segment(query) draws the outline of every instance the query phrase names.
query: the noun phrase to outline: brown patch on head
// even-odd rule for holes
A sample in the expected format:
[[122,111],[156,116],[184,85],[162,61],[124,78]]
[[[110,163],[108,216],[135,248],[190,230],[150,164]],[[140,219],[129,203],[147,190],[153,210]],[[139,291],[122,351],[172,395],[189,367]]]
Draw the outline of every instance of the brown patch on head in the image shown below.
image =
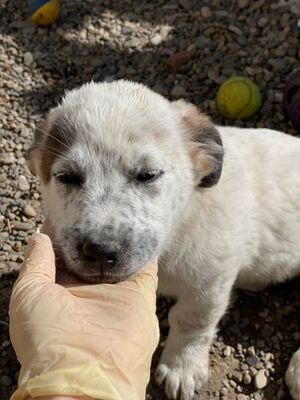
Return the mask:
[[44,184],[50,183],[51,175],[51,169],[55,159],[62,155],[70,146],[72,143],[74,136],[68,127],[67,122],[61,119],[57,119],[51,127],[47,120],[40,125],[37,130],[34,138],[34,142],[28,153],[28,157],[30,164],[35,172],[38,174]]
[[181,115],[187,149],[190,154],[196,173],[196,177],[198,181],[198,186],[206,188],[210,187],[216,184],[220,178],[222,170],[223,156],[223,150],[222,141],[218,131],[208,117],[200,112],[197,107],[182,100],[180,100],[173,103]]

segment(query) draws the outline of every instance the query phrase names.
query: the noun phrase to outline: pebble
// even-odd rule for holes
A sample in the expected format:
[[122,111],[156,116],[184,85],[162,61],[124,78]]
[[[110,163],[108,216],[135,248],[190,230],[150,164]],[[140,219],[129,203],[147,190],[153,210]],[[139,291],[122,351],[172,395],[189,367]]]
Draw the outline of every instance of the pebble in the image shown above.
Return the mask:
[[22,191],[26,192],[30,190],[30,186],[28,182],[26,177],[24,175],[20,175],[18,181],[18,188]]
[[234,371],[232,374],[232,379],[236,382],[238,383],[242,382],[243,378],[243,374],[239,371]]
[[209,7],[205,6],[201,8],[201,16],[202,14],[203,18],[207,18],[211,17],[212,13],[211,14],[211,9]]
[[271,353],[266,353],[265,356],[265,360],[268,361],[274,360],[274,355]]
[[150,41],[153,45],[158,46],[163,41],[163,37],[159,34],[158,33],[154,35],[150,40]]
[[223,354],[225,357],[229,357],[231,354],[231,348],[230,346],[226,346],[223,352]]
[[263,17],[259,19],[257,23],[257,25],[261,28],[265,28],[263,27],[267,26],[268,22],[268,19],[265,17]]
[[171,92],[171,95],[175,97],[181,97],[186,96],[186,91],[184,87],[183,89],[183,87],[179,85],[175,85]]
[[257,373],[257,369],[253,367],[250,367],[249,369],[249,373],[251,377],[254,377]]
[[251,376],[247,373],[245,373],[243,377],[243,380],[244,384],[249,385],[252,381],[252,380]]
[[248,357],[246,357],[246,361],[248,365],[253,367],[257,365],[258,364],[260,360],[259,359],[256,355],[252,355]]
[[10,377],[6,375],[2,375],[0,379],[0,385],[3,386],[10,386],[12,385],[12,381]]
[[26,66],[30,66],[33,62],[33,57],[31,53],[30,52],[26,52],[24,55],[24,63]]
[[35,209],[34,209],[32,205],[28,204],[26,204],[24,208],[24,214],[29,217],[36,217],[37,214]]
[[12,154],[14,153],[6,153],[8,154],[4,154],[4,157],[3,155],[0,161],[2,161],[2,163],[6,165],[13,164],[16,162],[16,159],[14,155]]
[[237,400],[248,400],[248,397],[247,396],[243,394],[239,394],[237,397]]
[[234,380],[229,380],[229,383],[231,387],[236,388],[237,384]]
[[32,222],[28,222],[14,221],[13,224],[13,228],[17,230],[26,231],[33,229],[34,225],[33,226]]
[[254,346],[249,346],[251,347],[248,347],[247,351],[250,356],[255,356],[256,354]]
[[264,369],[260,369],[256,375],[255,374],[254,380],[254,384],[257,389],[261,389],[265,387],[267,384],[267,378],[265,374],[265,370]]
[[221,395],[226,396],[228,393],[228,389],[224,387],[222,387],[220,391]]
[[238,0],[238,8],[243,9],[248,7],[249,5],[249,0]]

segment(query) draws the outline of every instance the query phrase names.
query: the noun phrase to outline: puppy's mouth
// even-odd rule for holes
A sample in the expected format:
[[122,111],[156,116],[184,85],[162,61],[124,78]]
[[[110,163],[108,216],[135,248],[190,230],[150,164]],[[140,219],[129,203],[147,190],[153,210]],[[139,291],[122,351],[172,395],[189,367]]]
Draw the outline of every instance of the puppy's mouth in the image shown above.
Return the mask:
[[67,255],[62,249],[62,247],[56,247],[55,252],[56,256],[57,276],[58,276],[57,283],[80,283],[101,284],[99,283],[115,284],[126,280],[132,277],[136,273],[128,270],[128,266],[122,266],[120,265],[112,271],[102,268],[100,264],[96,266],[92,263],[81,260],[79,256],[75,252],[69,251]]
[[73,275],[78,279],[84,282],[94,284],[106,283],[109,284],[115,284],[126,280],[132,276],[133,275],[127,274],[115,273],[101,272],[103,273],[96,272],[92,272],[82,271],[76,270],[78,271],[72,271]]

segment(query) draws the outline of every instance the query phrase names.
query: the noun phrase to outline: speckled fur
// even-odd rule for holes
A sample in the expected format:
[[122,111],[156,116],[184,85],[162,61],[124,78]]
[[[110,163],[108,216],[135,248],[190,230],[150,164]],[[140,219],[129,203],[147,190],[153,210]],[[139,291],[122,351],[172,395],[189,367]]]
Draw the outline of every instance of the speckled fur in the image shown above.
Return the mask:
[[[207,379],[209,348],[219,320],[225,313],[233,286],[254,290],[297,276],[300,270],[300,140],[275,131],[264,129],[247,129],[216,127],[194,107],[182,101],[172,103],[141,85],[120,81],[110,84],[89,84],[67,94],[61,105],[51,111],[47,121],[48,131],[54,125],[58,128],[67,123],[72,140],[63,134],[59,138],[65,145],[65,151],[58,153],[46,167],[49,171],[41,171],[47,133],[39,137],[37,149],[32,154],[33,162],[43,181],[42,191],[48,216],[55,231],[55,239],[61,246],[67,266],[86,280],[98,279],[104,281],[123,279],[137,272],[149,259],[160,256],[159,284],[161,292],[177,296],[178,300],[170,312],[170,333],[155,376],[159,383],[165,382],[166,395],[173,400],[179,395],[182,400],[190,400]],[[81,235],[100,239],[106,236],[121,246],[123,258],[113,273],[100,275],[89,265],[78,258],[76,243]],[[67,190],[54,179],[53,173],[70,166],[80,170],[85,180],[81,190]],[[287,381],[294,399],[300,400],[300,359],[299,351],[293,357],[287,373]],[[137,186],[131,178],[143,165],[166,172],[161,178],[149,186]],[[42,176],[50,176],[48,182]]]

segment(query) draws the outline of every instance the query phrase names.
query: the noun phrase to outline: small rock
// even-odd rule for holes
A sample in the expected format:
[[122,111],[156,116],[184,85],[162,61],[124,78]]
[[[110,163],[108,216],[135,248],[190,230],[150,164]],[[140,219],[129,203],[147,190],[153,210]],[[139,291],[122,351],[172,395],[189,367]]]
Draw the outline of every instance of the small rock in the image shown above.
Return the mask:
[[1,159],[2,163],[7,165],[12,164],[16,162],[16,158],[14,157],[13,153],[8,153],[4,155]]
[[33,57],[31,53],[30,52],[26,52],[24,55],[24,63],[26,66],[30,66],[33,62]]
[[[296,341],[300,340],[300,332],[294,332],[293,334],[294,340],[298,340]],[[274,357],[272,354],[273,358],[271,359],[274,359]],[[270,354],[272,353],[267,353]]]
[[34,226],[32,222],[28,222],[14,221],[13,224],[13,228],[17,230],[26,231],[31,230]]
[[225,357],[229,357],[231,354],[231,348],[230,346],[226,346],[226,347],[223,352],[223,354]]
[[30,204],[26,204],[28,205],[25,205],[24,210],[24,214],[29,217],[36,217],[37,214],[34,208]]
[[265,370],[263,368],[261,371],[260,369],[256,375],[255,374],[254,380],[254,384],[257,389],[261,389],[265,387],[267,384],[267,378],[265,374]]
[[249,0],[238,0],[238,8],[243,9],[249,6]]
[[186,95],[186,91],[183,87],[179,85],[175,85],[171,92],[171,95],[175,97],[181,97]]
[[0,379],[0,385],[3,386],[10,386],[12,385],[12,381],[10,377],[6,375],[2,375]]
[[26,192],[24,191],[28,191],[30,190],[30,186],[25,176],[24,175],[20,175],[18,181],[18,187],[20,190]]
[[266,361],[265,367],[267,370],[271,370],[272,369],[274,364],[272,362],[268,361],[267,363]]
[[250,357],[251,356],[255,356],[256,354],[254,346],[250,346],[247,350],[247,351]]
[[198,36],[200,37],[197,37],[194,41],[196,45],[199,49],[203,49],[209,47],[210,43],[211,43],[210,40],[203,36]]
[[157,46],[163,41],[163,37],[159,34],[158,33],[154,35],[150,40],[150,41],[153,45]]
[[228,393],[228,389],[224,387],[222,387],[220,391],[221,395],[226,396]]
[[243,378],[243,376],[241,372],[239,371],[234,371],[232,374],[232,378],[235,382],[239,383],[242,382]]
[[271,353],[266,353],[265,356],[265,360],[267,361],[274,360],[274,355]]
[[257,373],[257,369],[253,367],[250,367],[249,369],[249,373],[251,377],[254,377]]
[[0,176],[0,183],[5,182],[7,179],[7,175],[5,173],[1,173]]
[[237,400],[246,400],[249,398],[247,396],[243,394],[239,394],[237,397]]
[[245,373],[243,377],[243,381],[245,385],[249,385],[250,384],[252,380],[251,376],[247,373]]
[[201,15],[204,17],[202,18],[207,18],[211,17],[211,11],[209,7],[205,6],[201,8]]
[[300,15],[300,5],[298,1],[290,1],[290,9],[292,13],[296,15]]
[[231,387],[236,388],[237,384],[234,380],[230,379],[232,380],[229,380],[229,383]]
[[258,20],[257,24],[260,28],[264,28],[268,23],[268,19],[266,17],[262,17]]
[[179,0],[179,4],[186,10],[188,10],[192,8],[192,1],[188,0]]
[[253,367],[257,365],[259,361],[259,359],[256,355],[252,355],[246,358],[246,363],[247,361],[248,365]]
[[91,24],[92,24],[92,17],[89,15],[84,15],[83,20],[84,25],[87,26]]
[[9,346],[11,342],[9,340],[5,340],[2,344],[3,349],[4,348]]
[[279,389],[279,391],[277,393],[277,399],[280,400],[284,399],[285,397],[285,391],[283,389]]

